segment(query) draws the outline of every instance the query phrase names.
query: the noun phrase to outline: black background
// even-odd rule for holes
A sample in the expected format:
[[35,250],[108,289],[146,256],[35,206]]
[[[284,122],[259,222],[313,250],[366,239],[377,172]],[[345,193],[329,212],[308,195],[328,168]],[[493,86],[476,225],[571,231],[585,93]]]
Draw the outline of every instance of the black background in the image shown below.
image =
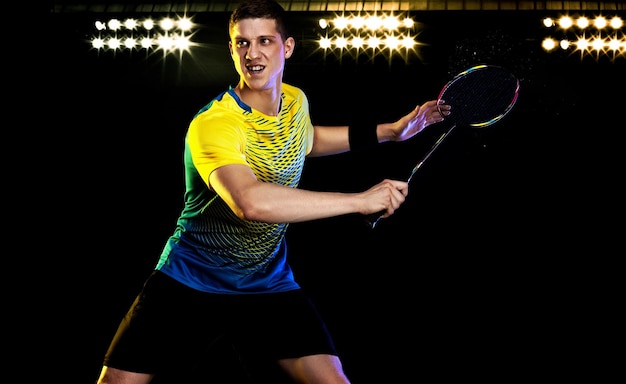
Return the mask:
[[[314,50],[318,13],[293,13],[297,52],[287,63],[284,81],[301,87],[309,96],[313,121],[318,124],[346,124],[356,116],[383,122],[397,119],[416,105],[437,97],[440,88],[458,71],[483,63],[507,66],[521,81],[520,99],[512,112],[495,125],[484,129],[455,129],[413,179],[410,195],[400,210],[372,231],[355,215],[292,225],[289,235],[292,265],[301,284],[311,293],[334,335],[346,369],[354,383],[395,382],[446,382],[463,379],[498,382],[587,373],[588,363],[603,356],[604,343],[615,339],[623,295],[618,295],[615,264],[622,255],[621,240],[621,164],[626,57],[565,52],[545,53],[539,43],[547,31],[541,24],[544,12],[414,11],[424,45],[417,54],[394,58],[323,54]],[[45,101],[38,103],[36,129],[37,145],[27,146],[36,161],[29,177],[35,185],[36,217],[27,220],[45,231],[41,241],[26,240],[27,247],[42,256],[45,327],[41,327],[45,346],[64,346],[63,365],[79,367],[65,382],[95,382],[105,350],[116,326],[156,261],[183,204],[182,151],[186,126],[196,111],[237,79],[227,51],[226,14],[198,14],[194,20],[202,27],[193,40],[204,43],[181,58],[132,52],[96,52],[87,42],[94,33],[93,21],[112,14],[51,14],[46,69],[51,71],[43,80]],[[405,143],[384,144],[367,153],[308,160],[301,187],[317,190],[360,191],[384,177],[405,178],[446,126],[444,122]],[[207,365],[207,376],[216,375],[214,368]],[[49,360],[48,347],[39,352]]]

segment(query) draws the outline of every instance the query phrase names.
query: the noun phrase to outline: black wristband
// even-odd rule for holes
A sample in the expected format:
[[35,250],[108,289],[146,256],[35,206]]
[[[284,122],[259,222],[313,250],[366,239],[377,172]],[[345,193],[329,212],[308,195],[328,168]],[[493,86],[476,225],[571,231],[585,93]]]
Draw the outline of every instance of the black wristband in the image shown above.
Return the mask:
[[374,147],[378,144],[377,131],[377,123],[359,123],[357,124],[351,124],[349,127],[349,142],[351,151],[361,151],[370,149]]

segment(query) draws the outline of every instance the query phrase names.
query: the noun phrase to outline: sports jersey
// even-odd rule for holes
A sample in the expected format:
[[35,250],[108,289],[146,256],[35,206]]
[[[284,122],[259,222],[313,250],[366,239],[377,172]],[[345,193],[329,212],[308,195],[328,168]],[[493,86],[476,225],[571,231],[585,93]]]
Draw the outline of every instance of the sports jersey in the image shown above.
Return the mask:
[[298,88],[283,83],[280,112],[277,116],[266,115],[243,103],[231,87],[211,101],[196,114],[190,124],[185,138],[184,155],[185,192],[183,209],[177,221],[176,229],[167,242],[155,268],[188,286],[205,292],[220,293],[263,293],[287,291],[299,288],[288,263],[285,237],[288,223],[267,223],[240,219],[208,185],[209,176],[216,168],[231,164],[244,164],[250,167],[259,181],[274,183],[296,188],[300,180],[306,154],[312,150],[313,132],[306,95]]

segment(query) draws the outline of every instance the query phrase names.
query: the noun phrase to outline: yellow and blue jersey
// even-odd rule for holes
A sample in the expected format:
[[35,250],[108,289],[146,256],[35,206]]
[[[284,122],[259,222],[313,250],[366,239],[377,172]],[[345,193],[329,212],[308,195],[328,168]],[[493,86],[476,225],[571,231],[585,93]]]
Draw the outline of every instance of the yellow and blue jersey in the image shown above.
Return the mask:
[[274,224],[240,219],[208,185],[209,176],[216,168],[231,164],[244,164],[249,166],[260,181],[296,188],[300,180],[306,155],[311,151],[313,140],[313,127],[310,119],[307,96],[298,88],[283,83],[279,116],[265,115],[242,102],[232,88],[222,93],[199,111],[191,121],[185,138],[184,155],[185,190],[183,209],[178,219],[176,229],[167,242],[155,268],[191,287],[205,292],[222,293],[261,293],[285,291],[299,288],[286,259],[285,233],[288,223]]

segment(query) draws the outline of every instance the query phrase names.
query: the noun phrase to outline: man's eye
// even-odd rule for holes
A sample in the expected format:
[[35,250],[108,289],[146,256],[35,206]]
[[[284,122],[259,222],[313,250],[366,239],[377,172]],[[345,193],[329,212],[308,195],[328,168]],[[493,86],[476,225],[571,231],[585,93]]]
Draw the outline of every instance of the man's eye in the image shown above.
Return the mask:
[[272,41],[270,39],[266,38],[262,38],[261,41],[262,44],[268,44]]
[[236,46],[240,48],[243,47],[247,46],[249,44],[245,41],[237,41],[236,44]]

